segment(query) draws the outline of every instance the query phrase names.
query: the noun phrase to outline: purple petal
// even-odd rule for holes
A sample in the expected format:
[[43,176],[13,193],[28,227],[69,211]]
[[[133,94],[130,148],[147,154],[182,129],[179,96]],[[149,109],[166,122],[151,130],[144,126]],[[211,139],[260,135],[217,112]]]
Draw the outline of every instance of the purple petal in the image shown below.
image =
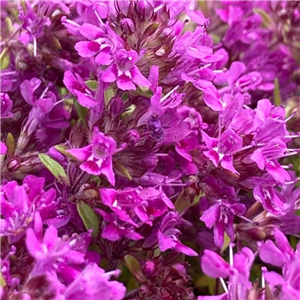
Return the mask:
[[116,241],[120,239],[122,237],[119,230],[116,225],[115,226],[112,222],[111,224],[107,225],[102,232],[102,237],[105,239],[112,241]]
[[107,205],[108,207],[112,207],[116,199],[116,191],[113,189],[112,189],[103,188],[99,190],[100,192],[100,194],[103,204]]
[[259,148],[260,149],[255,150],[251,156],[251,159],[255,162],[256,162],[259,169],[264,170],[265,168],[266,160],[263,153],[263,149]]
[[217,152],[213,150],[208,150],[210,151],[203,151],[203,154],[212,161],[215,166],[216,167],[217,167],[220,161],[220,157],[218,152],[217,154]]
[[282,276],[277,273],[273,271],[269,271],[271,272],[266,272],[265,271],[264,276],[267,282],[274,286],[283,284],[284,282],[284,278],[283,280]]
[[81,93],[85,93],[86,91],[86,87],[82,85],[78,81],[78,80],[75,76],[71,71],[66,71],[64,74],[63,82],[69,91],[74,95],[75,95],[75,91],[81,91]]
[[278,267],[282,267],[285,264],[286,260],[282,253],[271,240],[268,240],[260,247],[259,252],[260,257],[264,262]]
[[243,141],[241,137],[236,134],[232,129],[228,129],[222,133],[220,140],[220,153],[227,154],[234,154],[238,152],[242,147],[242,145]]
[[98,27],[88,23],[84,23],[81,27],[80,29],[80,33],[85,37],[90,40],[95,40],[101,37],[105,36],[103,30]]
[[80,165],[80,169],[86,172],[91,175],[101,175],[102,173],[102,171],[97,162],[93,161],[94,160],[90,160],[85,162]]
[[96,57],[95,60],[98,65],[109,65],[111,62],[112,61],[110,52],[110,48],[109,47],[105,47],[107,48],[102,49]]
[[225,169],[231,171],[232,173],[239,174],[236,170],[233,165],[233,159],[232,155],[226,155],[226,157],[225,155],[221,161],[221,166]]
[[83,57],[91,57],[98,53],[100,49],[100,45],[96,42],[91,41],[82,41],[77,43],[76,42],[75,48],[80,56]]
[[32,228],[28,228],[26,234],[26,246],[28,251],[31,255],[37,259],[40,259],[44,257],[45,253],[44,249],[37,239],[37,238]]
[[[225,225],[223,223],[218,220],[216,224],[215,225],[213,232],[214,232],[214,241],[215,245],[219,248],[222,248],[224,243],[224,241]],[[228,224],[227,227],[228,228],[229,228]],[[227,231],[230,232],[230,230]]]
[[208,23],[208,19],[206,18],[205,17],[200,11],[188,10],[187,9],[187,14],[193,21],[199,25],[204,25]]
[[284,183],[291,180],[291,178],[287,171],[282,168],[278,161],[274,160],[272,161],[267,162],[266,167],[266,169],[271,176],[278,182],[283,184]]
[[210,89],[204,89],[204,95],[203,99],[206,105],[212,109],[212,110],[217,111],[223,111],[223,107],[221,102],[220,100],[220,96],[212,90]]
[[218,143],[218,139],[210,137],[210,136],[203,131],[201,131],[202,135],[202,138],[208,148],[212,148],[216,147]]
[[138,233],[133,230],[128,230],[130,231],[126,231],[125,236],[129,239],[136,241],[145,238]]
[[88,145],[88,146],[82,148],[72,149],[66,150],[67,153],[69,153],[80,161],[84,161],[88,159],[92,154],[92,145]]
[[276,243],[278,247],[282,253],[288,254],[292,256],[294,255],[293,249],[291,247],[288,240],[284,234],[277,228],[275,228],[274,231],[274,235]]
[[203,221],[208,228],[212,228],[216,223],[216,222],[219,218],[220,212],[220,204],[215,204],[211,206],[205,211],[204,212],[200,219],[202,221]]
[[129,77],[125,75],[122,75],[117,78],[117,84],[118,88],[119,88],[124,91],[129,90],[136,90],[136,88],[134,84]]
[[141,87],[145,87],[149,88],[151,85],[151,83],[144,77],[140,71],[137,66],[133,66],[132,70],[131,68],[131,73],[133,82],[137,84],[137,85]]
[[44,245],[49,249],[52,249],[56,243],[58,238],[58,234],[57,230],[54,226],[50,226],[45,232],[43,240]]
[[101,80],[104,82],[108,82],[108,83],[116,81],[117,77],[117,66],[114,64],[113,64],[109,66],[109,67],[102,71],[101,76]]
[[115,175],[113,171],[112,159],[111,157],[107,157],[102,163],[101,167],[101,171],[107,178],[110,183],[114,186],[115,184]]
[[98,104],[95,98],[93,98],[93,97],[83,93],[77,90],[75,90],[74,93],[78,98],[78,101],[81,106],[89,108],[95,107]]
[[197,252],[196,252],[192,249],[184,245],[179,242],[177,242],[177,244],[175,248],[178,252],[182,253],[188,256],[198,256]]
[[239,62],[233,62],[231,65],[230,70],[227,72],[229,73],[228,78],[228,84],[231,86],[235,83],[240,76],[246,69],[245,65],[243,63]]
[[213,278],[220,278],[218,277],[226,278],[229,274],[229,268],[230,268],[229,264],[222,259],[219,255],[212,251],[208,249],[204,250],[204,254],[201,259],[201,264],[203,272],[207,275]]
[[157,235],[158,241],[158,245],[160,250],[163,252],[169,249],[174,249],[177,243],[173,240],[167,236],[165,235],[160,231],[159,231]]

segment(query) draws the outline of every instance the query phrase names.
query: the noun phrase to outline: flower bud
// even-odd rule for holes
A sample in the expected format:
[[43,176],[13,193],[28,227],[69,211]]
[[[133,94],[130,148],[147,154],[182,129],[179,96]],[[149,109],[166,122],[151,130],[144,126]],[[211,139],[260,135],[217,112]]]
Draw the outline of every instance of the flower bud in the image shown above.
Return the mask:
[[128,130],[130,131],[126,132],[125,137],[125,141],[129,146],[133,146],[139,142],[140,141],[140,137],[139,133],[135,130]]
[[121,98],[117,97],[113,97],[109,102],[107,109],[109,115],[113,118],[116,118],[114,117],[118,116],[123,113],[124,105],[124,104]]
[[121,28],[123,31],[124,32],[129,35],[133,34],[135,31],[135,26],[132,20],[128,18],[124,18],[126,19],[122,19],[120,23],[121,24]]
[[143,269],[144,274],[149,278],[150,278],[154,275],[155,271],[155,263],[152,261],[146,261],[144,266]]
[[146,0],[139,0],[136,4],[136,9],[138,16],[141,21],[146,21],[150,20],[154,13],[154,10],[152,5]]

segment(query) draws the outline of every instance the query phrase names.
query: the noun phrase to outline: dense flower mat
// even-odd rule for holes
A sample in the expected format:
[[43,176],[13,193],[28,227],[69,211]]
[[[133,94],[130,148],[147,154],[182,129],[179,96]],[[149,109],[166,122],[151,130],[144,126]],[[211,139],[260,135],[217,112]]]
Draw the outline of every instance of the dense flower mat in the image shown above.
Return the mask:
[[1,281],[1,299],[6,300],[210,300],[300,300],[300,191],[298,178],[300,171],[300,1],[62,1],[1,1]]

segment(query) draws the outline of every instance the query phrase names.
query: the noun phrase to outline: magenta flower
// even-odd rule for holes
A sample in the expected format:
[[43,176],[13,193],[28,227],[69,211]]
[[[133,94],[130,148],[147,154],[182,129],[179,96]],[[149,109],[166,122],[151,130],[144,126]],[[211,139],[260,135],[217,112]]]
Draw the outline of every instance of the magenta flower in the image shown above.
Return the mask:
[[202,137],[206,146],[209,150],[203,152],[205,156],[209,158],[213,163],[216,167],[220,164],[225,169],[230,171],[234,173],[239,173],[235,169],[233,165],[233,155],[239,151],[242,147],[242,138],[236,134],[233,130],[228,129],[222,133],[220,139],[210,137],[202,130]]
[[245,205],[240,203],[225,203],[227,202],[220,199],[215,203],[211,205],[208,209],[206,209],[200,219],[202,221],[203,221],[208,228],[214,228],[214,241],[216,246],[222,248],[224,241],[224,234],[226,232],[233,242],[234,236],[234,231],[233,224],[235,215],[241,216],[245,213],[246,209]]
[[110,137],[104,135],[98,128],[94,127],[91,144],[85,147],[81,148],[67,150],[67,152],[82,162],[80,166],[81,169],[89,174],[94,175],[105,175],[109,182],[113,185],[115,185],[115,175],[113,170],[112,157],[116,150],[116,143],[114,139]]
[[178,213],[172,212],[170,212],[164,216],[160,225],[157,235],[159,249],[163,252],[169,249],[173,249],[178,252],[185,254],[189,256],[196,256],[198,255],[195,251],[188,247],[182,244],[178,237],[180,234],[180,230],[174,227],[180,223],[180,219],[179,218]]
[[[248,294],[252,286],[251,282],[249,280],[250,272],[252,265],[254,261],[254,255],[252,251],[247,247],[243,247],[242,249],[233,255],[232,254],[232,248],[230,248],[230,264],[227,263],[221,256],[214,252],[208,249],[204,250],[204,254],[201,259],[201,265],[204,273],[213,278],[225,278],[229,277],[229,284],[227,289],[225,293],[221,295],[217,296],[199,296],[197,300],[216,300],[247,299]],[[223,281],[224,285],[226,283]]]
[[94,92],[90,90],[83,80],[79,75],[75,73],[75,75],[70,71],[66,71],[64,75],[64,77],[63,81],[68,90],[75,96],[77,97],[78,101],[82,106],[87,107],[95,107],[97,104],[95,97]]
[[96,263],[89,263],[83,270],[67,288],[64,294],[64,299],[69,300],[81,300],[83,296],[86,299],[118,300],[123,300],[126,290],[125,286],[121,283],[116,281],[109,281],[112,276],[117,277],[121,272],[117,270],[105,273],[103,269],[99,268]]
[[21,239],[25,232],[26,228],[31,227],[35,212],[38,211],[44,221],[45,221],[50,217],[51,211],[57,208],[56,192],[53,188],[46,191],[43,190],[45,182],[45,178],[41,178],[31,175],[29,175],[24,178],[22,186],[15,181],[11,181],[6,184],[1,186],[1,235],[9,237],[11,241],[17,241]]
[[111,49],[115,47],[112,39],[110,39],[110,35],[112,35],[112,31],[107,32],[109,28],[100,28],[88,23],[84,23],[81,27],[79,32],[90,41],[81,41],[75,44],[75,48],[80,56],[85,57],[91,57],[95,56],[95,60],[98,65],[107,65],[111,64],[112,60],[111,53]]
[[273,241],[269,240],[261,244],[259,251],[260,258],[265,262],[278,267],[282,268],[282,275],[279,274],[273,271],[265,272],[263,274],[267,281],[271,286],[271,288],[275,290],[279,287],[280,289],[280,299],[288,300],[289,299],[298,299],[300,295],[300,243],[297,244],[295,252],[291,247],[286,237],[280,230],[275,228],[274,230],[274,234],[276,245]]
[[101,76],[101,80],[108,83],[116,81],[118,87],[122,90],[135,90],[136,88],[135,84],[139,86],[150,88],[151,84],[142,74],[138,68],[135,64],[136,64],[139,58],[137,52],[132,50],[127,52],[124,48],[116,52],[115,57],[115,62],[102,72]]

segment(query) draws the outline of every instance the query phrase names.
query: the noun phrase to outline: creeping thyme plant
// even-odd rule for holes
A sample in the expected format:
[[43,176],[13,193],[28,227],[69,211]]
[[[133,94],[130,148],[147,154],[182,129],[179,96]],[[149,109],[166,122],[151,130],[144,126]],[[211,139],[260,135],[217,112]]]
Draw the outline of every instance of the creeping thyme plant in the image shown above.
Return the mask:
[[1,1],[1,300],[290,300],[300,300],[300,189],[299,185],[300,159],[300,1],[154,1],[149,0],[115,1],[97,0]]

